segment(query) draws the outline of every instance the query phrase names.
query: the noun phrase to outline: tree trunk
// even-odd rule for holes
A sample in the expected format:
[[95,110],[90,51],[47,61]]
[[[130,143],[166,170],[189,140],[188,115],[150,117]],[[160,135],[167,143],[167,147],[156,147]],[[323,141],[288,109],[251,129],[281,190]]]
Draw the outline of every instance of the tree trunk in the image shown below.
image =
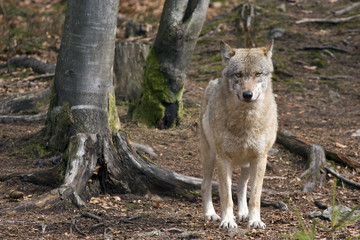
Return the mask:
[[144,72],[145,73],[141,96],[137,102],[130,111],[133,119],[138,119],[150,126],[155,126],[159,128],[167,128],[174,127],[179,121],[182,115],[182,110],[183,106],[182,97],[187,69],[193,53],[196,43],[204,22],[209,2],[208,0],[166,0],[164,6],[158,31],[154,44],[147,58]]
[[116,110],[113,83],[113,66],[115,42],[115,33],[119,0],[104,1],[100,0],[89,1],[85,0],[68,0],[67,10],[61,47],[56,68],[55,79],[47,122],[47,133],[50,139],[48,144],[56,150],[61,152],[65,151],[63,177],[59,192],[64,196],[72,200],[76,205],[81,206],[85,204],[83,200],[86,184],[93,173],[98,160],[101,155],[102,143],[99,139],[108,138],[119,130],[120,124]]

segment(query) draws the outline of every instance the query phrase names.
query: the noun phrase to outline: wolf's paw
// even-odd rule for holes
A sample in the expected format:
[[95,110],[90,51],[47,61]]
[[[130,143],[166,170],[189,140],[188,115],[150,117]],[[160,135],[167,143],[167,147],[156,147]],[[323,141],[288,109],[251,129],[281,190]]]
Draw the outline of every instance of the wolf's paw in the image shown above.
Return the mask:
[[244,222],[249,220],[249,215],[247,214],[238,214],[239,222]]
[[207,215],[204,217],[205,221],[205,222],[210,221],[220,221],[221,217],[220,219],[220,216],[214,213],[215,214]]
[[219,228],[237,228],[237,224],[236,224],[235,220],[222,220],[220,224]]
[[260,220],[258,221],[250,221],[249,224],[250,227],[258,229],[266,229],[266,225]]

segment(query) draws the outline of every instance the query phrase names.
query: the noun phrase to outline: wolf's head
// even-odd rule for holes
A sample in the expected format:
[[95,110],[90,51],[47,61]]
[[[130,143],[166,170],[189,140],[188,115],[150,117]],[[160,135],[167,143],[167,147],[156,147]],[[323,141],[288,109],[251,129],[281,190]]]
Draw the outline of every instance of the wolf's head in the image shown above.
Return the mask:
[[252,102],[262,98],[271,80],[271,73],[273,70],[273,66],[271,58],[272,54],[273,42],[267,46],[258,48],[242,49],[236,49],[232,48],[227,44],[221,41],[221,52],[223,69],[222,74],[223,81],[227,81],[229,91],[237,96],[241,101]]

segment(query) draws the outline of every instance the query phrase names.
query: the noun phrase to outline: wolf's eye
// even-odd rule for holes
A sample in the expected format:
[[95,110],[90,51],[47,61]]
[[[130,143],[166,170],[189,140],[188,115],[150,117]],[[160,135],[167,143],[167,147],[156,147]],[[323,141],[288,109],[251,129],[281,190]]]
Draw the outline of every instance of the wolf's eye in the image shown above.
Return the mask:
[[259,77],[263,74],[261,72],[257,72],[256,74],[255,72],[255,77]]
[[239,72],[234,74],[236,78],[242,78],[243,75],[242,72]]

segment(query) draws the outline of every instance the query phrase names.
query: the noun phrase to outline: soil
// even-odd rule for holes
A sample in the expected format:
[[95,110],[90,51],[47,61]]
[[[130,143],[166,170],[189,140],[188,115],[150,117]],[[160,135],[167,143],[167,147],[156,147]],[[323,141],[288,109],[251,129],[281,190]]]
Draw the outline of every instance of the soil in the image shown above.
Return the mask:
[[[267,230],[249,229],[246,223],[239,223],[239,228],[234,230],[218,229],[218,222],[204,222],[200,194],[196,192],[174,197],[154,192],[145,196],[131,195],[103,195],[91,197],[86,209],[79,210],[70,206],[65,209],[46,209],[15,211],[11,209],[52,189],[52,187],[27,183],[16,177],[5,177],[12,174],[29,173],[54,166],[57,156],[50,155],[46,148],[46,142],[42,137],[45,121],[26,123],[0,123],[0,239],[197,239],[282,239],[284,234],[294,235],[301,225],[295,211],[297,210],[309,232],[313,221],[308,218],[309,213],[320,210],[315,204],[315,200],[331,206],[333,178],[330,174],[311,194],[301,191],[307,179],[299,177],[306,169],[306,161],[275,143],[276,154],[270,156],[264,186],[263,199],[284,201],[290,209],[283,211],[267,205],[261,208],[262,219],[267,225]],[[358,20],[337,24],[324,24],[312,23],[294,24],[298,19],[316,17],[332,17],[331,10],[337,10],[353,3],[345,0],[297,1],[285,1],[267,0],[257,2],[255,31],[258,44],[266,43],[270,31],[275,28],[283,28],[286,32],[280,37],[275,39],[274,54],[275,72],[273,76],[273,84],[279,113],[279,129],[286,129],[310,142],[341,153],[359,162],[360,158],[360,136],[353,136],[360,127],[360,33]],[[200,99],[208,81],[220,76],[219,40],[223,40],[236,47],[237,37],[233,9],[240,4],[233,1],[214,2],[209,9],[208,17],[188,71],[188,77],[185,87],[185,99],[184,118],[178,127],[168,130],[150,129],[128,120],[126,115],[128,103],[119,103],[119,113],[123,130],[128,133],[132,141],[151,146],[158,157],[148,157],[160,166],[183,174],[201,178],[201,165],[199,159],[198,119]],[[121,22],[116,36],[124,41],[126,21],[140,19],[151,26],[145,36],[130,39],[150,42],[154,39],[163,1],[121,1]],[[41,91],[51,85],[51,80],[30,80],[37,74],[28,69],[13,69],[13,73],[8,73],[6,68],[0,68],[0,93],[1,99],[19,96],[27,92]],[[16,54],[33,56],[55,64],[58,49],[61,30],[57,29],[35,50],[24,44],[18,44],[15,51],[11,50],[12,43],[3,41],[0,45],[0,60],[5,61]],[[46,17],[38,21],[58,19],[57,27],[63,20],[62,1],[50,2],[45,0],[27,1],[15,0],[25,9],[38,9],[40,13],[46,13]],[[359,190],[339,183],[336,188],[336,203],[353,208],[360,203]],[[0,21],[0,36],[9,36],[9,27],[22,26],[28,21],[24,16]],[[360,223],[356,222],[335,232],[335,239],[360,236]],[[359,170],[329,162],[337,170],[345,177],[360,183]],[[330,239],[332,234],[316,226],[316,239]],[[332,46],[344,50],[303,50],[299,49],[311,46]],[[215,208],[219,211],[219,197],[214,195]],[[10,1],[4,0],[5,9],[10,9]],[[20,192],[19,199],[15,199],[13,190]],[[0,7],[0,18],[5,19],[4,11]],[[235,170],[233,180],[238,179],[239,171]],[[330,221],[320,220],[325,226],[330,226]],[[30,19],[40,26],[34,14]],[[360,11],[349,13],[345,16],[356,15]]]

